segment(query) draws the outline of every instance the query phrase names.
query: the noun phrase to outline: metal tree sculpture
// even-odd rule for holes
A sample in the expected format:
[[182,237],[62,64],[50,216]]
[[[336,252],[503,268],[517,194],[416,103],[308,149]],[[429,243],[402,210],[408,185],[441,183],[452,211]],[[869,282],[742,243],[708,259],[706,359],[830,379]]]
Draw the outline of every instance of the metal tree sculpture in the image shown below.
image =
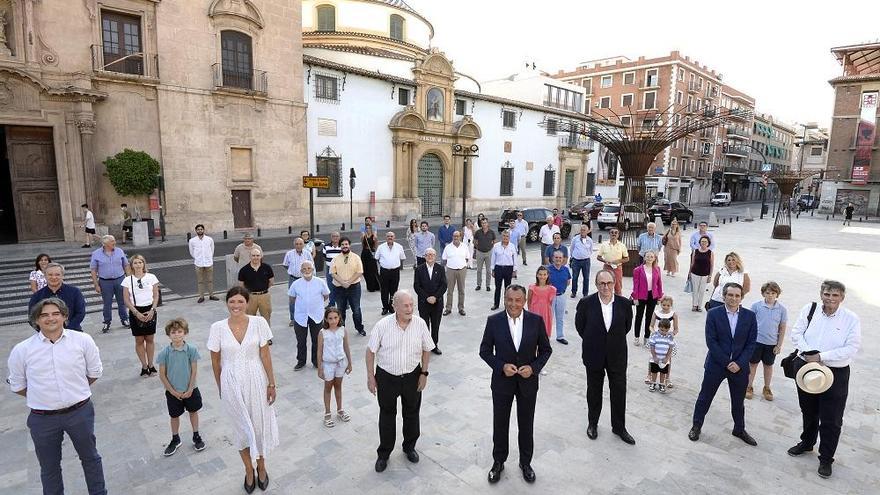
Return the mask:
[[791,201],[794,188],[804,179],[814,175],[818,172],[800,172],[791,170],[770,174],[769,178],[777,184],[780,192],[780,198],[775,217],[775,221],[771,235],[772,239],[791,239]]

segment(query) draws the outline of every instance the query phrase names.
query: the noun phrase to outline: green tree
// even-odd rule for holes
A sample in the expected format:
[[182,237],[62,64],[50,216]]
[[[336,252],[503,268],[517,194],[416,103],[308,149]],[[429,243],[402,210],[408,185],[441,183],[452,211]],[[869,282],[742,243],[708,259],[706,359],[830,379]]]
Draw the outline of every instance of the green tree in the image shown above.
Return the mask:
[[140,196],[149,195],[158,185],[158,175],[160,171],[159,162],[145,152],[125,149],[113,157],[109,157],[103,162],[107,170],[107,174],[111,184],[120,196]]

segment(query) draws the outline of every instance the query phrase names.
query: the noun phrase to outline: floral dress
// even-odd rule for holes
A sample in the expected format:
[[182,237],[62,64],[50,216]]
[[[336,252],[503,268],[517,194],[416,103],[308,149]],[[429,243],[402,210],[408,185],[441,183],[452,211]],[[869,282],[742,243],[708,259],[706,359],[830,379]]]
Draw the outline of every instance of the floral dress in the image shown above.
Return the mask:
[[260,355],[260,348],[266,345],[273,336],[268,324],[262,316],[248,316],[249,324],[241,343],[237,341],[230,328],[227,319],[216,322],[211,326],[207,346],[208,350],[221,353],[221,399],[225,410],[235,430],[234,445],[237,450],[248,449],[253,462],[259,457],[265,457],[275,447],[279,445],[279,436],[274,406],[268,404],[267,397],[268,379]]
[[44,274],[41,270],[34,270],[30,272],[29,281],[34,281],[36,284],[36,290],[39,290],[43,288],[47,285],[47,281]]
[[529,287],[529,291],[532,295],[528,310],[533,313],[537,314],[543,318],[548,338],[552,335],[553,314],[553,308],[552,310],[553,301],[556,296],[556,288],[551,285],[547,285],[540,287],[533,283]]

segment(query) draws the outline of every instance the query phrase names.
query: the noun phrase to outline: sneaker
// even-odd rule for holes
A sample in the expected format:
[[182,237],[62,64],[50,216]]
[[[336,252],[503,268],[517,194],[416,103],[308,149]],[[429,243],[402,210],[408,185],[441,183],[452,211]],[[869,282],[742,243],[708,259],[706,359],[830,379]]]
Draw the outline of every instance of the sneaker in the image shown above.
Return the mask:
[[111,324],[108,322],[103,324],[105,325],[103,326],[101,331],[105,334],[109,332]]
[[751,400],[753,397],[753,388],[752,386],[748,386],[745,395],[745,399]]
[[773,401],[774,397],[772,392],[770,388],[766,386],[765,386],[762,393],[764,400],[769,401]]
[[657,386],[655,383],[651,383],[648,388],[648,389],[650,392],[654,392],[657,390]]
[[561,344],[566,345],[568,345],[569,344],[567,340],[564,338],[559,338],[555,340]]
[[141,377],[145,376],[149,376],[149,369],[147,368],[142,368],[140,374]]
[[122,320],[121,325],[125,328],[130,328],[130,324],[128,320]]
[[658,387],[659,392],[665,394],[666,392],[666,388],[663,384],[659,384]]
[[194,433],[193,436],[193,446],[196,451],[201,451],[205,449],[206,445],[198,433]]
[[181,444],[181,440],[180,440],[179,436],[173,436],[172,440],[169,443],[164,451],[164,456],[170,456],[174,454],[178,449]]

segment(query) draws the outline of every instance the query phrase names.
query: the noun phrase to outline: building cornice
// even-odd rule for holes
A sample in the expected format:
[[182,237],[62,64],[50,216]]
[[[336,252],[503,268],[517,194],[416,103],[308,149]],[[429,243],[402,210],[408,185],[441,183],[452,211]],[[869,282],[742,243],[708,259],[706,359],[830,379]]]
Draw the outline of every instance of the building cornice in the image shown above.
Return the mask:
[[[353,38],[357,40],[368,40],[379,46],[383,49],[393,53],[395,48],[400,49],[402,56],[412,57],[414,59],[428,54],[428,50],[422,48],[414,44],[379,35],[354,31],[304,31],[302,34],[303,42],[303,46],[307,47],[313,44],[336,45],[342,46]],[[355,45],[353,47],[357,48],[359,46]]]
[[849,83],[854,82],[871,82],[880,81],[880,72],[875,74],[868,74],[858,75],[842,76],[828,80],[829,84],[833,85]]

